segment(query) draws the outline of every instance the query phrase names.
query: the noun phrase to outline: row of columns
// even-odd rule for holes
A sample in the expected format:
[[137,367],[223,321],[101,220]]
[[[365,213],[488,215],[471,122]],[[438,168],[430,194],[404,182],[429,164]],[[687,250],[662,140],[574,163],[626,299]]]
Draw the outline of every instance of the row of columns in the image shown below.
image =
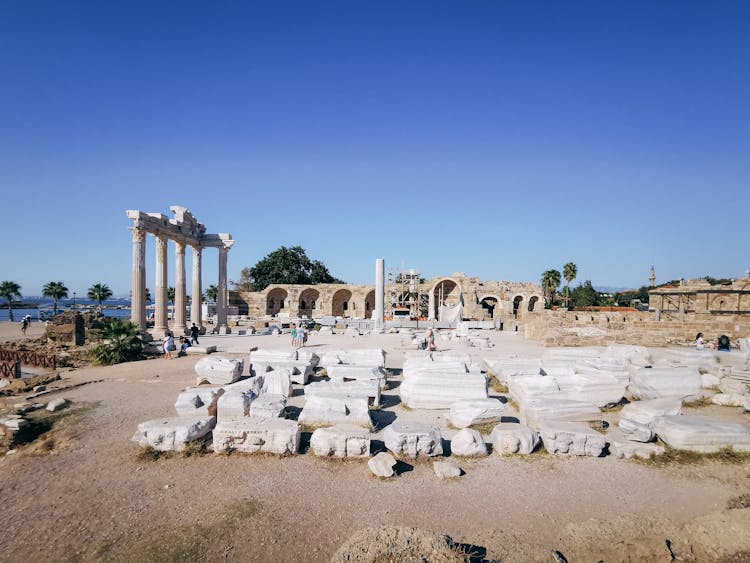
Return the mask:
[[[146,288],[145,249],[146,230],[133,227],[133,254],[131,320],[142,331],[147,331],[145,292]],[[154,331],[159,335],[168,330],[168,278],[167,253],[168,237],[163,234],[155,233],[156,245],[155,300],[155,318]],[[175,309],[173,330],[177,334],[185,334],[187,325],[185,317],[186,303],[185,242],[174,240],[176,247],[175,260]],[[202,291],[202,246],[192,246],[192,298],[190,317],[191,321],[203,330],[201,301]],[[220,333],[228,333],[227,320],[228,293],[227,288],[227,266],[228,248],[219,246],[219,268],[218,293],[216,305],[217,326]]]

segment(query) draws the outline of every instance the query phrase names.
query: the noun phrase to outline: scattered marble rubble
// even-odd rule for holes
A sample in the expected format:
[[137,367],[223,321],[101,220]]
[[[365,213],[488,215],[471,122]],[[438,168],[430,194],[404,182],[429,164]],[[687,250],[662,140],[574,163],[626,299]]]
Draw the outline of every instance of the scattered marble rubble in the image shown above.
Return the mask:
[[224,385],[232,383],[236,381],[241,377],[244,367],[244,360],[240,359],[210,356],[199,359],[194,368],[197,375],[197,380],[196,385],[200,385],[203,383]]
[[345,457],[370,457],[370,431],[357,426],[345,424],[316,429],[311,436],[310,446],[316,456]]

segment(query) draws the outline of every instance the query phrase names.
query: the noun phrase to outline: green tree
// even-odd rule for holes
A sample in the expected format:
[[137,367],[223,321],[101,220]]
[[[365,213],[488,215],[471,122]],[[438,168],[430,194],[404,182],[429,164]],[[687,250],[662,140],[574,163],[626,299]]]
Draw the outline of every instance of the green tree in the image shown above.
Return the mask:
[[601,297],[598,291],[594,289],[590,280],[586,280],[584,283],[573,289],[571,296],[572,303],[575,308],[595,306],[601,305]]
[[304,249],[300,246],[288,247],[283,246],[270,253],[250,268],[243,269],[241,278],[239,282],[232,282],[236,288],[251,287],[255,291],[261,291],[272,284],[299,284],[308,285],[314,283],[343,283],[342,281],[332,276],[325,265],[321,261],[309,259]]
[[50,282],[45,285],[42,292],[43,296],[52,298],[54,303],[53,314],[57,316],[58,304],[58,300],[68,298],[68,289],[63,282],[57,281],[59,282]]
[[98,283],[89,288],[87,295],[90,300],[96,301],[101,309],[103,302],[112,297],[112,291],[106,284]]
[[128,320],[111,318],[104,318],[101,327],[93,331],[94,336],[102,340],[102,343],[93,348],[92,354],[98,363],[104,365],[110,365],[142,358],[143,343],[137,326]]
[[566,281],[566,295],[565,299],[566,307],[569,305],[570,295],[570,284],[572,280],[576,278],[577,274],[577,267],[574,263],[570,262],[565,264],[563,270],[563,276]]
[[168,287],[167,293],[168,301],[174,304],[176,291],[174,287]]
[[219,295],[219,290],[218,286],[214,285],[209,285],[206,289],[204,293],[204,298],[208,301],[216,303]]
[[542,273],[541,284],[547,308],[552,307],[557,290],[561,282],[561,274],[558,270],[551,269]]
[[14,322],[12,306],[14,298],[21,298],[22,296],[20,292],[21,286],[14,282],[10,281],[3,281],[0,285],[0,297],[3,297],[7,300],[9,312],[9,320]]
[[251,278],[251,268],[246,267],[241,270],[240,277],[239,281],[230,280],[230,282],[233,286],[235,291],[242,292],[250,292],[254,291],[254,287]]

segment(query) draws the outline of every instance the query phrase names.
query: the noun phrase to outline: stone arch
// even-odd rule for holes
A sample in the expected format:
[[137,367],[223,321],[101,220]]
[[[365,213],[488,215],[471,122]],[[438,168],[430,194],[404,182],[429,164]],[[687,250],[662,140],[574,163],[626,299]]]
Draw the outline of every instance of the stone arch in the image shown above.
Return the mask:
[[284,310],[287,304],[286,300],[288,296],[288,292],[284,289],[277,286],[268,292],[266,298],[266,314],[273,316]]
[[536,295],[532,295],[529,300],[528,303],[528,308],[527,308],[529,312],[534,312],[537,304],[539,302],[540,298],[540,297]]
[[318,290],[313,288],[306,288],[300,293],[299,300],[299,316],[306,316],[312,318],[312,316],[319,304],[320,294]]
[[523,295],[516,295],[513,299],[513,315],[517,319],[522,311],[522,303],[524,298]]
[[489,319],[494,319],[496,312],[500,312],[498,311],[497,306],[500,301],[500,299],[493,295],[487,295],[482,298],[479,302],[481,307],[487,314]]
[[728,295],[721,294],[714,297],[711,301],[709,308],[710,311],[721,311],[730,310],[731,306],[730,304],[730,300]]
[[352,297],[352,292],[347,289],[339,289],[332,295],[332,316],[350,316],[349,310]]
[[440,301],[441,291],[444,305],[457,305],[459,302],[461,294],[461,285],[455,280],[451,278],[442,278],[436,282],[430,292],[434,305],[434,318],[439,318],[439,309],[441,305]]
[[371,290],[365,295],[364,306],[364,318],[367,319],[372,318],[372,314],[375,307],[375,290]]

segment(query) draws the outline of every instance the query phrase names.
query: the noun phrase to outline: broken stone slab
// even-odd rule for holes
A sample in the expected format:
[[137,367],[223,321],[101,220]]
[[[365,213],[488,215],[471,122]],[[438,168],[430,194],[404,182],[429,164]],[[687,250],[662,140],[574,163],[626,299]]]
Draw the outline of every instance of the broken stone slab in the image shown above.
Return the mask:
[[250,401],[248,413],[251,417],[258,419],[277,418],[283,417],[287,404],[287,400],[283,395],[270,393],[264,393]]
[[544,420],[540,425],[541,438],[545,448],[550,454],[566,454],[580,456],[600,457],[605,450],[607,443],[606,437],[584,423],[553,420]]
[[342,424],[352,424],[368,428],[372,426],[367,399],[360,397],[334,397],[312,396],[306,399],[305,405],[299,416],[299,423],[311,426],[330,426]]
[[201,386],[187,388],[179,394],[174,406],[178,416],[217,416],[217,402],[220,396],[224,394],[225,390],[221,387],[212,387]]
[[249,408],[253,400],[261,394],[264,380],[264,376],[257,376],[241,380],[235,383],[223,386],[224,392],[218,399],[217,404],[217,417],[218,421],[225,421],[232,420],[249,416]]
[[361,335],[359,330],[355,327],[347,327],[345,330],[344,335],[348,337],[358,337]]
[[518,454],[527,455],[532,453],[536,449],[540,442],[539,434],[529,427],[519,423],[500,423],[493,428],[491,435],[491,441],[493,445],[493,451],[499,455]]
[[65,398],[58,398],[52,400],[47,403],[46,410],[52,412],[59,410],[66,407],[69,403],[69,400]]
[[520,413],[519,417],[521,422],[533,428],[540,428],[541,422],[545,419],[551,419],[575,422],[592,422],[601,420],[601,411],[592,403],[572,399],[565,394],[545,395],[519,403]]
[[607,372],[589,373],[576,373],[566,376],[560,376],[555,378],[561,392],[565,393],[579,400],[592,403],[601,408],[619,403],[625,395],[626,385],[617,380],[614,376]]
[[385,446],[395,455],[402,455],[414,458],[421,455],[430,456],[443,455],[442,440],[439,428],[428,424],[397,421],[386,427],[383,434]]
[[354,425],[343,424],[330,427],[316,429],[312,434],[310,445],[315,455],[330,457],[370,457],[370,431]]
[[646,459],[663,454],[666,451],[664,447],[656,443],[648,443],[636,442],[623,435],[612,430],[607,434],[607,438],[609,445],[609,453],[614,457],[620,459],[628,459],[635,458]]
[[283,361],[275,361],[271,363],[254,362],[251,367],[251,373],[254,375],[260,375],[272,371],[289,370],[292,383],[303,385],[307,384],[314,371],[313,365],[303,360],[285,360]]
[[483,456],[487,455],[487,448],[482,436],[478,431],[468,428],[464,428],[455,434],[451,441],[451,454],[461,456],[468,457]]
[[217,347],[214,345],[210,346],[192,346],[188,347],[185,351],[187,355],[206,355],[214,353],[217,351]]
[[649,350],[643,346],[639,346],[623,344],[609,344],[602,353],[602,357],[616,357],[624,359],[634,366],[643,367],[651,365],[651,359]]
[[674,367],[670,368],[638,368],[631,373],[631,382],[628,389],[633,398],[645,400],[671,397],[686,400],[695,400],[701,396],[701,377],[697,367]]
[[380,403],[380,393],[381,389],[378,380],[358,380],[354,381],[325,381],[315,382],[307,386],[305,390],[305,398],[316,396],[347,398],[347,397],[362,398],[368,400],[372,399],[372,404],[377,407]]
[[447,371],[414,373],[403,381],[399,388],[400,396],[403,403],[410,408],[439,409],[449,409],[454,402],[461,400],[480,400],[487,399],[487,379],[482,373],[459,373]]
[[320,358],[320,366],[326,368],[332,365],[338,365],[343,364],[376,367],[385,367],[386,352],[382,349],[373,348],[371,349],[331,350],[324,353]]
[[197,375],[197,385],[204,383],[223,385],[232,383],[236,381],[241,377],[244,366],[244,362],[242,359],[208,356],[199,360],[195,365],[195,371]]
[[749,395],[731,392],[729,393],[719,393],[712,396],[711,401],[712,403],[720,406],[743,407],[748,396]]
[[701,375],[701,388],[706,389],[717,388],[721,382],[722,378],[714,374],[706,373]]
[[202,441],[212,430],[216,424],[216,418],[212,416],[184,416],[151,420],[139,424],[138,429],[133,438],[141,446],[150,446],[159,451],[182,451],[189,442]]
[[437,477],[441,479],[457,478],[462,476],[462,469],[452,462],[448,461],[435,461],[433,464],[433,469]]
[[654,429],[657,435],[661,440],[672,448],[703,453],[712,453],[717,452],[723,448],[730,447],[739,452],[750,451],[750,432],[742,425],[711,417],[694,415],[674,415],[658,417],[654,422]]
[[306,348],[301,348],[297,350],[297,359],[302,362],[306,363],[310,365],[314,368],[318,366],[320,361],[320,357],[312,351]]
[[326,370],[328,377],[333,381],[358,380],[376,380],[381,389],[386,388],[387,377],[387,373],[383,367],[356,366],[340,364],[329,366]]
[[680,399],[674,398],[663,398],[632,402],[624,406],[620,412],[619,428],[628,440],[643,442],[651,442],[656,436],[653,428],[654,420],[658,417],[668,415],[681,415],[682,404]]
[[18,430],[28,425],[28,421],[20,415],[12,414],[14,415],[8,415],[0,419],[0,425],[4,426],[9,429],[14,430]]
[[394,468],[397,462],[393,456],[386,452],[381,452],[372,457],[368,462],[368,467],[373,474],[379,477],[392,477],[395,473]]
[[452,425],[458,428],[465,428],[474,425],[495,422],[499,422],[506,407],[500,400],[492,398],[482,399],[456,401],[450,407],[449,421]]
[[257,363],[268,364],[272,364],[276,362],[293,361],[298,361],[298,350],[293,348],[291,349],[258,349],[250,351],[250,363],[253,365]]
[[228,452],[235,451],[247,453],[263,452],[284,455],[298,453],[301,433],[299,424],[292,420],[274,418],[259,420],[250,417],[242,419],[217,423],[213,433],[213,446],[215,452]]
[[293,396],[293,389],[290,370],[286,369],[279,369],[263,373],[264,381],[261,392],[281,395],[287,398]]
[[484,366],[487,372],[495,376],[503,385],[507,385],[513,377],[536,376],[540,375],[541,365],[541,360],[537,359],[512,357],[510,358],[492,358],[484,360]]
[[744,395],[748,394],[748,385],[743,381],[735,379],[730,376],[722,378],[722,379],[718,386],[719,390],[723,393],[728,394],[737,394]]

